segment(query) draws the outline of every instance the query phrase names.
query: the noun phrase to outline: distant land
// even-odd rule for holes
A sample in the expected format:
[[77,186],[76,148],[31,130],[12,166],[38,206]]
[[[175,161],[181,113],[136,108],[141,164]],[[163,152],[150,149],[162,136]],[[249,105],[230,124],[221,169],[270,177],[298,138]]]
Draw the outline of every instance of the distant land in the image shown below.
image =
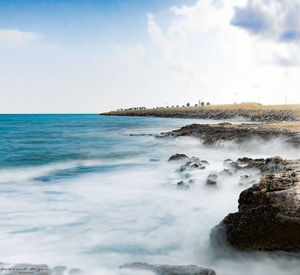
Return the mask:
[[212,105],[203,106],[181,107],[169,107],[148,109],[144,108],[135,110],[131,109],[113,111],[102,113],[99,115],[118,116],[148,116],[157,117],[180,118],[218,119],[232,119],[240,117],[248,119],[252,121],[291,121],[300,120],[300,104],[280,105],[264,105],[256,103],[244,103],[242,104]]

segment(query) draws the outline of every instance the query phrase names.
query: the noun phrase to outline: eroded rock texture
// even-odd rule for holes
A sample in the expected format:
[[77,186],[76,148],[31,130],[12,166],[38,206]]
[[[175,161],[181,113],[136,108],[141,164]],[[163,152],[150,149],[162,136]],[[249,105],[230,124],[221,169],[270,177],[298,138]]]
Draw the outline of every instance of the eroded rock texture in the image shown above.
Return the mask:
[[212,145],[213,144],[221,144],[225,142],[232,141],[237,143],[241,143],[249,140],[255,138],[259,138],[265,140],[270,140],[276,138],[281,138],[285,142],[292,144],[296,147],[300,147],[300,132],[299,127],[284,123],[280,124],[276,123],[262,124],[239,124],[222,123],[218,124],[194,124],[186,126],[174,131],[162,133],[163,136],[177,137],[182,136],[190,136],[202,139],[204,144]]
[[247,189],[240,194],[238,212],[229,214],[219,225],[224,231],[229,243],[236,248],[251,250],[267,250],[272,251],[276,250],[291,251],[300,251],[300,160],[288,161],[277,158],[278,169],[284,172],[275,174],[267,174],[262,177],[260,182]]

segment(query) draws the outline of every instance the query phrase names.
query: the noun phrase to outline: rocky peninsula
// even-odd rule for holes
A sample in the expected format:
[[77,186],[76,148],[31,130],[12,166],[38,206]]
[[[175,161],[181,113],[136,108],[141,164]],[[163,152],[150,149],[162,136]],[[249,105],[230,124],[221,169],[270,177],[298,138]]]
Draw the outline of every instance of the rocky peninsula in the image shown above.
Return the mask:
[[176,118],[189,118],[222,120],[227,119],[244,118],[253,121],[291,121],[300,120],[300,105],[264,105],[252,103],[250,104],[236,104],[203,106],[185,107],[174,107],[156,108],[136,110],[129,110],[113,111],[102,113],[99,115],[114,116],[148,116],[153,117]]

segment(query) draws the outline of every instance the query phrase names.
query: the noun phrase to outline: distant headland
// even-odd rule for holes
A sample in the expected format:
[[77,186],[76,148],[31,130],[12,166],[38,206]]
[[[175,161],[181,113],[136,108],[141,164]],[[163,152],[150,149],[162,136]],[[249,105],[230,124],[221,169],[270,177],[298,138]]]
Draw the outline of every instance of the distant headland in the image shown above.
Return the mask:
[[147,116],[158,117],[181,118],[218,119],[232,119],[240,117],[254,121],[291,121],[300,120],[300,104],[282,105],[264,105],[257,103],[244,103],[238,104],[216,105],[211,105],[208,103],[201,102],[201,104],[196,104],[196,106],[190,106],[190,104],[183,106],[159,107],[148,109],[144,107],[138,107],[126,109],[120,109],[113,111],[102,113],[99,115],[118,116]]

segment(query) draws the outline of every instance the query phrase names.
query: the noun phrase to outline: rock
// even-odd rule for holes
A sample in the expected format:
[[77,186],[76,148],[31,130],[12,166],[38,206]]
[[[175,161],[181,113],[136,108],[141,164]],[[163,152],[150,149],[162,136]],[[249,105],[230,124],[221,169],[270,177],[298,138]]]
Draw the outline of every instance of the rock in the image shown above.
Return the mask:
[[192,168],[205,169],[205,168],[206,167],[201,164],[197,163],[193,163],[193,164],[189,166]]
[[274,123],[256,124],[236,124],[232,125],[224,124],[196,124],[188,125],[176,130],[170,132],[160,133],[167,137],[190,136],[198,138],[202,140],[204,144],[210,145],[217,144],[221,144],[227,141],[232,141],[238,143],[242,143],[248,141],[252,138],[259,138],[266,141],[270,140],[274,138],[280,138],[284,141],[291,144],[296,147],[300,147],[300,131],[299,122],[295,122],[295,124],[290,123],[290,124],[282,122],[278,124]]
[[251,158],[245,157],[241,157],[243,158],[240,158],[237,160],[238,162],[247,163],[253,159]]
[[262,159],[249,159],[249,160],[245,166],[242,168],[247,169],[253,169],[251,168],[259,169],[262,173],[263,174],[270,174],[277,173],[286,172],[288,168],[286,161],[285,161],[281,158],[277,156],[275,157],[265,159],[261,158]]
[[187,184],[183,181],[179,181],[177,184],[177,187],[182,189],[186,189],[190,188],[189,184]]
[[217,184],[217,178],[218,178],[217,174],[210,174],[207,179],[206,184],[212,186],[216,186]]
[[178,154],[178,153],[173,155],[167,160],[170,161],[179,160],[186,159],[189,157],[184,154]]
[[199,158],[193,157],[191,158],[189,158],[189,159],[186,163],[176,170],[176,172],[180,172],[179,173],[183,172],[187,170],[189,171],[195,169],[204,169],[206,168],[205,164],[208,164],[208,161],[204,160],[200,160]]
[[273,251],[277,250],[288,251],[300,251],[300,160],[291,161],[283,160],[279,158],[271,158],[263,164],[271,165],[271,171],[274,163],[284,165],[279,169],[283,169],[287,172],[281,173],[264,175],[258,183],[247,189],[240,194],[238,212],[230,214],[222,221],[220,225],[224,230],[228,241],[233,247],[248,250],[262,250]]
[[194,265],[181,266],[167,265],[152,265],[145,263],[129,263],[131,264],[126,264],[122,266],[119,267],[123,269],[125,268],[127,269],[140,270],[151,271],[155,273],[157,275],[216,275],[215,271],[211,269],[209,269]]
[[268,174],[284,172],[288,171],[288,166],[286,166],[286,161],[279,157],[279,156],[269,158],[265,159],[262,158],[258,159],[247,158],[247,157],[240,158],[236,161],[229,160],[229,159],[224,161],[224,166],[228,168],[232,169],[236,171],[238,170],[249,169],[258,169],[263,174]]

